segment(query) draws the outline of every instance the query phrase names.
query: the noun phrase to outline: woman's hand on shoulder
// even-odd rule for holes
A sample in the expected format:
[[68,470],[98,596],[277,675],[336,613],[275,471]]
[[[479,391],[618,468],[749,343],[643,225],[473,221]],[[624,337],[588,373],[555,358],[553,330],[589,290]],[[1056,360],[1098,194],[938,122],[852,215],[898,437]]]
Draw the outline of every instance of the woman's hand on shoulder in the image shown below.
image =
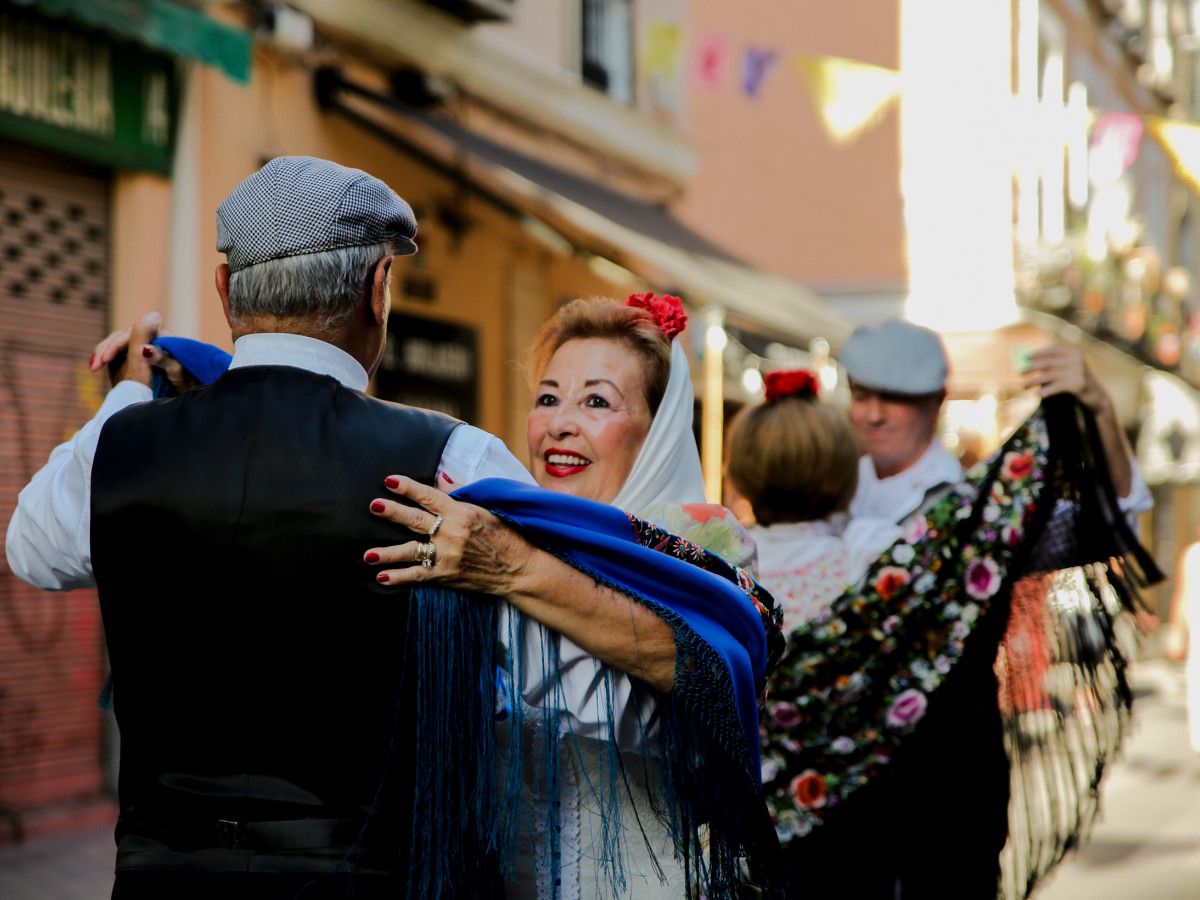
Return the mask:
[[[504,522],[483,508],[453,499],[444,492],[402,475],[391,475],[383,482],[391,494],[418,504],[414,507],[383,496],[372,501],[371,513],[419,534],[432,536],[385,547],[370,548],[364,555],[366,563],[383,567],[376,579],[386,585],[410,585],[428,583],[504,597],[512,592],[516,579],[528,566],[534,547]],[[423,563],[427,544],[433,544],[432,565]]]

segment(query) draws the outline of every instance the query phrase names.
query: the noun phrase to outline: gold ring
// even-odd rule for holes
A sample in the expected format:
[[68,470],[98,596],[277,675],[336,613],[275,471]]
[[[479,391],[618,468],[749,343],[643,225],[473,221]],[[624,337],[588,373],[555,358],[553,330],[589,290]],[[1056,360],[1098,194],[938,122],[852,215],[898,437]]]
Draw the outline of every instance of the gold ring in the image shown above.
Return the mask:
[[426,568],[433,568],[436,560],[436,548],[432,542],[425,542],[419,545],[416,556],[418,561]]

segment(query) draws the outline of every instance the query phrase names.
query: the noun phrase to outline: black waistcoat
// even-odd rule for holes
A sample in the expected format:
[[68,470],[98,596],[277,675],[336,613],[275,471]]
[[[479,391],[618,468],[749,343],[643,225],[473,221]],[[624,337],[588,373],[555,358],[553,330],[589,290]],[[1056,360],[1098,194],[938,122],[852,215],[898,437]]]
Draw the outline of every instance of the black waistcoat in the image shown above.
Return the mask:
[[[93,467],[91,546],[113,676],[115,710],[121,734],[118,870],[179,867],[212,871],[321,871],[340,860],[355,841],[358,871],[403,872],[411,793],[410,702],[405,692],[407,593],[380,586],[362,556],[366,548],[409,541],[414,536],[369,514],[370,499],[388,495],[382,478],[400,472],[431,485],[454,419],[380,401],[343,387],[331,378],[284,366],[233,369],[214,384],[173,399],[138,405],[114,415],[102,432]],[[364,836],[358,829],[373,803],[378,807]]]

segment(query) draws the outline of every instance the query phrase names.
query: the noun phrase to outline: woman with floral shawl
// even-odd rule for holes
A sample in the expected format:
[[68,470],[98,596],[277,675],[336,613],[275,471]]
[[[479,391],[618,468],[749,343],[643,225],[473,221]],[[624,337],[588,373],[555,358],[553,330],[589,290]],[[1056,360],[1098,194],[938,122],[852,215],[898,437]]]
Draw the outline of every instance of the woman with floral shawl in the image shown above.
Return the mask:
[[[687,322],[678,299],[635,294],[625,306],[603,298],[573,301],[546,324],[533,345],[529,368],[536,398],[527,429],[534,479],[553,493],[491,480],[461,488],[444,498],[408,485],[397,491],[426,509],[390,503],[383,514],[419,533],[429,531],[435,513],[444,522],[433,541],[437,560],[429,569],[384,569],[379,577],[389,583],[417,575],[451,585],[471,585],[477,537],[498,517],[530,541],[656,610],[675,629],[675,682],[669,694],[655,693],[588,656],[571,642],[525,619],[500,623],[514,683],[511,704],[519,713],[508,740],[522,743],[524,824],[511,863],[508,891],[513,897],[685,897],[700,889],[708,897],[733,896],[748,877],[778,893],[769,862],[775,840],[759,795],[756,694],[762,666],[740,667],[734,657],[757,648],[782,647],[772,601],[737,564],[753,564],[753,544],[726,508],[706,504],[691,422],[693,400],[685,353],[675,337]],[[585,689],[602,704],[631,691],[642,700],[643,718],[632,726],[614,721],[607,734],[587,735],[561,713],[562,701],[542,693],[532,697],[519,686],[559,674],[565,691],[578,690],[580,671],[593,673]],[[417,561],[421,543],[369,550],[382,565]],[[513,566],[511,551],[488,551],[484,568]]]
[[[786,848],[795,896],[864,898],[1025,896],[1085,831],[1095,811],[1098,779],[1120,743],[1131,700],[1120,643],[1120,610],[1133,608],[1137,589],[1161,576],[1130,531],[1112,492],[1093,419],[1071,397],[1050,398],[987,460],[977,465],[951,493],[900,532],[884,522],[855,536],[775,516],[804,475],[769,469],[770,450],[754,450],[759,466],[740,472],[749,499],[766,498],[767,527],[757,527],[763,583],[802,615],[790,623],[785,658],[770,682],[762,771],[778,833]],[[732,447],[769,434],[780,446],[813,445],[802,414],[815,413],[815,382],[792,378],[768,402],[733,425]],[[841,589],[821,576],[793,584],[788,571],[814,540],[825,542],[823,558],[843,560]],[[1009,797],[1009,823],[966,813],[973,797]],[[787,566],[779,563],[773,542],[788,539]],[[1002,687],[997,697],[993,666]]]

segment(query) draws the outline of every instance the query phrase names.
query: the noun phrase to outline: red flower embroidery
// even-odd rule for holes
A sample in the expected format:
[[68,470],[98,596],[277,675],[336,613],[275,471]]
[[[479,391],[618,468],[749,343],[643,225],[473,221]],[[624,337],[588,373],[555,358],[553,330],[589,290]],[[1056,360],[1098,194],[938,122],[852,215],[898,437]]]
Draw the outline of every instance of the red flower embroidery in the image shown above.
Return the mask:
[[826,786],[824,776],[813,769],[807,769],[791,781],[790,788],[794,800],[797,806],[802,809],[819,808],[824,806],[826,801]]
[[885,600],[891,600],[897,591],[909,582],[910,576],[907,570],[899,567],[889,566],[881,569],[874,585],[875,591]]
[[1002,476],[1011,482],[1018,482],[1028,477],[1032,472],[1034,465],[1034,457],[1031,451],[1027,450],[1023,453],[1009,452],[1005,454],[1002,466]]
[[784,397],[816,398],[819,393],[819,382],[813,374],[806,370],[771,371],[764,376],[765,386],[765,396],[768,403]]
[[670,341],[685,329],[688,317],[684,311],[681,299],[673,295],[655,296],[652,291],[639,294],[631,294],[626,301],[626,306],[647,310],[653,320]]
[[726,508],[719,504],[701,503],[682,504],[682,509],[692,518],[701,524],[705,523],[714,518],[725,519],[727,512]]

